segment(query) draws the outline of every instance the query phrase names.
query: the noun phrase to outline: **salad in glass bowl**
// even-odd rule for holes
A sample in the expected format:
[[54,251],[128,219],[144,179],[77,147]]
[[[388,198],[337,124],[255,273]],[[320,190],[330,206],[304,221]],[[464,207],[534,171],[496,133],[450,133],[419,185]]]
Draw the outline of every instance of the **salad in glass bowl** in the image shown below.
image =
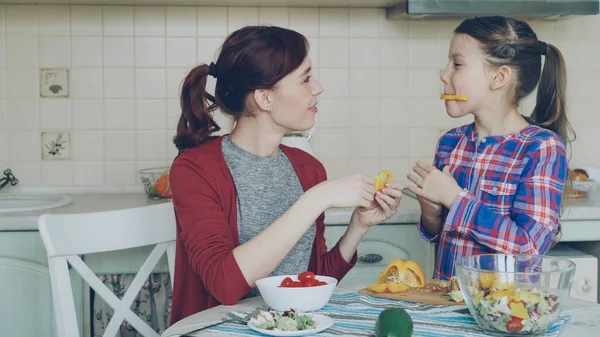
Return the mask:
[[545,256],[522,255],[484,254],[464,257],[456,261],[456,271],[464,299],[471,313],[480,327],[488,333],[498,335],[534,335],[543,334],[559,316],[563,304],[568,298],[573,282],[575,271],[575,264],[568,260]]

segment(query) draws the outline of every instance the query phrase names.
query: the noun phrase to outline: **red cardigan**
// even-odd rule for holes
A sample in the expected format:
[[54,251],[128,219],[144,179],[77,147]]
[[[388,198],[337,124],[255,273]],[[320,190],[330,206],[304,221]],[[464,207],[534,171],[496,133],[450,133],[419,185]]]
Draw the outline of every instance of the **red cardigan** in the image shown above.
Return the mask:
[[[251,290],[242,273],[233,255],[233,249],[239,245],[236,203],[236,193],[233,180],[222,153],[222,136],[192,149],[187,150],[175,159],[170,171],[170,180],[177,223],[176,255],[172,302],[171,324],[200,311],[222,304],[230,305],[236,303]],[[349,264],[342,256],[337,245],[328,253],[325,240],[324,213],[316,219],[316,234],[308,269],[319,275],[331,276],[341,280],[357,261],[356,253]],[[326,179],[326,173],[322,164],[315,158],[303,151],[281,145],[281,148],[290,160],[305,191]]]

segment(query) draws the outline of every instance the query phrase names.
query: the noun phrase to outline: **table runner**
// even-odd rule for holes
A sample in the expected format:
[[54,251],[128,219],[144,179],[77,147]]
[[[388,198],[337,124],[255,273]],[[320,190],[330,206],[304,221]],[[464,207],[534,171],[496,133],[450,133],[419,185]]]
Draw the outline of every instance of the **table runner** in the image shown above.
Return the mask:
[[[316,312],[331,317],[334,321],[334,325],[328,329],[314,336],[330,337],[339,336],[374,336],[375,324],[379,313],[387,308],[396,307],[403,307],[411,317],[414,324],[413,337],[441,337],[460,336],[471,337],[492,336],[483,332],[479,327],[466,306],[438,306],[378,298],[358,293],[347,293],[345,294],[333,294],[328,304],[323,308]],[[244,336],[265,336],[254,331],[245,325],[232,323],[225,323],[206,330],[207,331]],[[550,327],[544,337],[557,337],[564,323],[573,317],[570,315],[561,315],[559,319]],[[233,312],[229,313],[244,317],[245,313]]]

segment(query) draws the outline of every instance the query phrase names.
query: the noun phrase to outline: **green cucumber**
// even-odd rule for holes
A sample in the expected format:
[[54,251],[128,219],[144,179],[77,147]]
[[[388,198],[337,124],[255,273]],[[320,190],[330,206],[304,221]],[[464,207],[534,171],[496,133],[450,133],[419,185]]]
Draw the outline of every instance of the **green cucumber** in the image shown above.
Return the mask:
[[376,322],[375,331],[375,337],[411,337],[413,330],[413,321],[407,312],[401,308],[389,308],[384,310],[380,313]]

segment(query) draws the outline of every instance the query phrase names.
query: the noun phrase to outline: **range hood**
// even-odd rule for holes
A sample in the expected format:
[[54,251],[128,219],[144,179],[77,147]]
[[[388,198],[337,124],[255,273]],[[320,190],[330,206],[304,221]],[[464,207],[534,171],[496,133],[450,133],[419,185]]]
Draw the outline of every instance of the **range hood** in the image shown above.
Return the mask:
[[386,18],[390,20],[413,19],[462,19],[475,16],[488,15],[504,15],[526,20],[555,20],[566,17],[598,14],[600,10],[600,0],[401,0],[386,9]]

